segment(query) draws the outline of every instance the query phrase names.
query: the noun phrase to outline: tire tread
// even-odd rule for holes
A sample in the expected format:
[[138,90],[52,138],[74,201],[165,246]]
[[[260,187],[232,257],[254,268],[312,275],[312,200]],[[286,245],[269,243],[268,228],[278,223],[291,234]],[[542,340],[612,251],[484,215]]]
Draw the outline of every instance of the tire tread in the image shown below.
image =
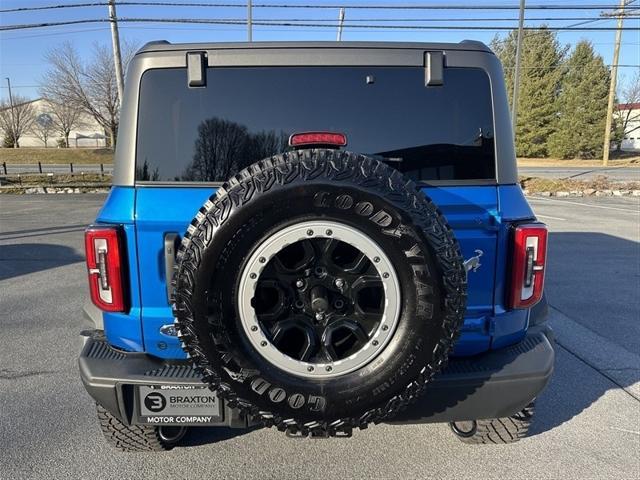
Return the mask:
[[535,403],[531,402],[521,410],[512,416],[500,418],[476,420],[476,430],[474,434],[467,437],[456,434],[457,438],[464,443],[471,444],[507,444],[517,442],[528,435],[535,411]]
[[[178,253],[172,281],[172,309],[179,338],[183,348],[203,377],[203,381],[232,407],[268,426],[274,426],[283,431],[296,434],[330,435],[350,434],[353,428],[366,428],[369,423],[379,423],[390,418],[416,399],[435,375],[446,366],[449,353],[460,332],[466,306],[466,274],[458,242],[439,208],[413,182],[391,167],[364,155],[332,150],[315,149],[288,152],[260,161],[244,169],[221,186],[199,210],[182,240]],[[212,239],[214,230],[228,218],[233,207],[239,207],[251,201],[259,193],[268,192],[275,184],[285,185],[296,179],[310,180],[320,178],[335,183],[346,182],[368,188],[377,188],[391,204],[401,211],[408,213],[426,238],[427,243],[434,249],[441,266],[444,305],[443,331],[447,334],[437,345],[433,355],[438,358],[434,365],[427,365],[417,378],[407,384],[405,388],[381,406],[371,409],[358,418],[345,418],[333,421],[308,424],[289,418],[283,418],[271,412],[260,410],[238,397],[227,383],[222,382],[202,348],[194,325],[195,317],[190,297],[195,272],[202,257],[202,252]]]
[[162,451],[168,450],[173,447],[168,445],[160,438],[157,427],[142,425],[126,425],[113,415],[100,404],[96,404],[98,421],[103,434],[109,444],[119,450],[127,452],[139,452]]

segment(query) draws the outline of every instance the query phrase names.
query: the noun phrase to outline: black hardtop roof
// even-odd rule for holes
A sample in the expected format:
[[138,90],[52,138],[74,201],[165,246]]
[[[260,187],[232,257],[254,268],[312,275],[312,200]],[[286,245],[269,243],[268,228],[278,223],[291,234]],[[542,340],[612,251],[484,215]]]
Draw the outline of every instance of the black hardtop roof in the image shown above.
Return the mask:
[[262,42],[240,42],[180,43],[174,44],[164,40],[148,42],[137,53],[163,52],[170,51],[183,51],[225,49],[293,49],[299,48],[312,49],[343,49],[394,49],[403,50],[416,49],[420,50],[467,51],[491,52],[490,48],[480,41],[464,40],[458,43],[405,42],[375,42],[323,41],[302,41]]

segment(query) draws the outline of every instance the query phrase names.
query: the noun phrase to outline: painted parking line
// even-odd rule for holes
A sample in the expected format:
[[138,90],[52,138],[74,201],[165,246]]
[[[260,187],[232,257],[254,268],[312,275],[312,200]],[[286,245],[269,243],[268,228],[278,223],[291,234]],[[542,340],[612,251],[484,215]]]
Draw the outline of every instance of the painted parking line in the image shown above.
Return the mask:
[[566,221],[566,219],[564,218],[557,217],[553,216],[536,214],[536,217],[541,218],[545,218],[549,219],[562,221]]
[[629,209],[599,205],[578,202],[562,200],[556,200],[544,198],[536,197],[527,197],[528,201],[539,201],[543,203],[568,204],[578,205],[587,207],[592,208],[596,208],[612,210],[634,213],[639,214],[640,210],[636,209]]

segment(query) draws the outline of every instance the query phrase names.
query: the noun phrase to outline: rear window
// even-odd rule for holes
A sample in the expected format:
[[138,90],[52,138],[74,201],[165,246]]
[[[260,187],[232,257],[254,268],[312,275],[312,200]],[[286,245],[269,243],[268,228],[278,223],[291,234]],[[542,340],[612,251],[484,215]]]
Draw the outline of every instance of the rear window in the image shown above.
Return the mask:
[[341,132],[348,137],[348,150],[378,157],[417,181],[495,179],[492,101],[488,76],[481,69],[461,68],[445,68],[443,86],[425,87],[425,69],[417,67],[227,67],[207,69],[207,88],[187,88],[187,69],[160,69],[147,71],[142,78],[139,106],[136,175],[138,181],[222,182],[255,161],[288,149],[288,137],[293,133],[311,131]]

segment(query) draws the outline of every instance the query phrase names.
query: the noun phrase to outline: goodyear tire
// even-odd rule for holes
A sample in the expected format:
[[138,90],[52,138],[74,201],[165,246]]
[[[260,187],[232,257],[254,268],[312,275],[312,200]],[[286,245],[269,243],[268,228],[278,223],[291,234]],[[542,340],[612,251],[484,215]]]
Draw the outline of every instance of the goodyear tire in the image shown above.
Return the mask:
[[335,435],[350,434],[352,429],[387,420],[423,392],[425,385],[444,367],[463,320],[466,302],[466,274],[457,241],[439,210],[416,186],[397,171],[372,158],[348,152],[329,150],[304,150],[280,154],[254,164],[230,180],[207,201],[191,223],[179,249],[174,277],[173,311],[182,346],[203,375],[203,379],[230,406],[290,434]]
[[96,404],[97,414],[100,427],[107,442],[115,448],[121,451],[128,452],[156,452],[170,450],[177,445],[186,432],[186,427],[162,427],[150,425],[126,425],[106,409],[99,404]]
[[535,402],[533,401],[516,413],[508,417],[458,422],[451,422],[450,427],[455,435],[461,442],[469,444],[505,444],[514,443],[528,436],[535,412]]

